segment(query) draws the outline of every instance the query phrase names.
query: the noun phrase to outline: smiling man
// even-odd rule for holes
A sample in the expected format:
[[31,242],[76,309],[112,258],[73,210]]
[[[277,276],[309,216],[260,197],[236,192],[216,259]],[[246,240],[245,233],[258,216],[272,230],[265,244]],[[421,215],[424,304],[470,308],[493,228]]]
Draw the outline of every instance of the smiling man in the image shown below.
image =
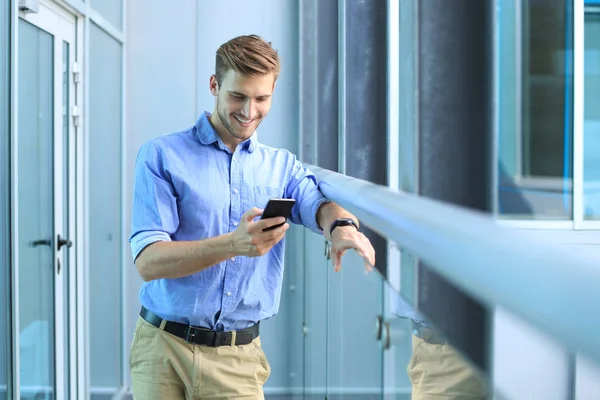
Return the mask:
[[279,57],[270,44],[256,35],[235,37],[217,50],[215,74],[210,77],[209,89],[215,99],[215,111],[202,114],[194,126],[186,130],[158,137],[142,145],[136,161],[131,244],[136,267],[144,282],[140,291],[141,310],[130,352],[130,365],[134,399],[243,399],[264,399],[262,387],[270,374],[270,366],[261,348],[259,333],[260,321],[274,316],[278,311],[282,285],[284,240],[288,224],[269,230],[264,229],[285,222],[283,217],[258,219],[270,198],[287,198],[296,200],[289,220],[331,239],[334,269],[339,270],[342,256],[346,250],[355,248],[369,270],[375,264],[375,254],[370,242],[360,231],[355,217],[323,196],[313,175],[287,150],[271,148],[258,142],[255,131],[269,111],[279,71]]

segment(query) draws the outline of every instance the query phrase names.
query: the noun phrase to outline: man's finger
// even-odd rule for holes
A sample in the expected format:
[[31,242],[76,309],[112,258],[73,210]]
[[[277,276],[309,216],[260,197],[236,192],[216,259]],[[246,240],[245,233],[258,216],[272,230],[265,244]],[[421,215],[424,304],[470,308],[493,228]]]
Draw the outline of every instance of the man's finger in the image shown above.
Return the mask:
[[264,210],[256,207],[253,208],[245,212],[242,217],[242,221],[248,222],[252,222],[255,218],[262,215]]
[[285,234],[289,227],[289,223],[286,223],[280,227],[274,229],[269,231],[263,232],[258,236],[259,240],[264,240],[268,245],[273,246],[281,241],[285,235]]
[[334,264],[334,271],[338,273],[341,269],[342,265],[342,258],[346,251],[346,249],[337,249],[333,250],[332,248],[332,253],[334,256],[334,260],[336,260]]
[[357,250],[358,255],[363,259],[364,265],[367,272],[371,272],[373,270],[374,264],[374,259],[369,257],[370,256],[366,255],[361,251]]
[[343,249],[354,249],[361,257],[364,261],[370,263],[373,267],[375,264],[375,251],[366,237],[364,237],[364,240],[357,241],[351,240],[345,240],[338,243],[338,248]]
[[357,251],[361,256],[365,262],[366,263],[367,263],[372,267],[374,267],[375,263],[375,255],[374,250],[372,247],[368,246],[363,246],[362,248],[358,249],[357,250]]
[[289,228],[290,225],[287,223],[285,223],[282,227],[275,229],[275,232],[282,230],[281,231],[277,236],[275,244],[279,243],[285,236],[286,233]]
[[332,260],[335,272],[339,272],[341,269],[341,256],[340,252],[336,251],[334,251],[333,248],[331,252],[332,256]]
[[280,224],[285,223],[286,219],[283,217],[277,217],[273,218],[269,218],[260,220],[255,222],[249,231],[253,233],[263,231],[263,230]]

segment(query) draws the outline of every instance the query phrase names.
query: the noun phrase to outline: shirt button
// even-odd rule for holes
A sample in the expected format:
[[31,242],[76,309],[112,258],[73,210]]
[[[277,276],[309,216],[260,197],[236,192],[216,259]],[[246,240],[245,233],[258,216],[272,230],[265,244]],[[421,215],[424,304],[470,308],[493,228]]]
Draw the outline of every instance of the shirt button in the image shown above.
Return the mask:
[[239,190],[238,192],[238,189],[234,189],[233,192],[236,194],[238,194]]
[[233,258],[232,256],[231,261],[235,262],[236,258],[234,256]]
[[235,226],[238,226],[238,222],[233,222],[234,227]]
[[227,292],[227,296],[231,296],[232,293],[229,291]]

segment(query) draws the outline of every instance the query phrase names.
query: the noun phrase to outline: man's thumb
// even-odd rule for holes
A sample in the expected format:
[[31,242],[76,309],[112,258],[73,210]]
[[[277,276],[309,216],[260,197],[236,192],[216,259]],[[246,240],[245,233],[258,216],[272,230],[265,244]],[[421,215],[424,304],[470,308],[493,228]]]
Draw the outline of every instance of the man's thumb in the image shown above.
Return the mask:
[[246,212],[242,217],[243,222],[251,222],[257,217],[262,215],[264,210],[254,207]]

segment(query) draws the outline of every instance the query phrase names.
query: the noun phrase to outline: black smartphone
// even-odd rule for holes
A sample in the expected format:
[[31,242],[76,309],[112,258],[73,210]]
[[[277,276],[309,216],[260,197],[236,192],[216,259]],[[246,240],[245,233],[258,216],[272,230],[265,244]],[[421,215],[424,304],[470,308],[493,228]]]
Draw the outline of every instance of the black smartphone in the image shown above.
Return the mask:
[[[289,199],[273,198],[268,201],[267,205],[264,210],[261,219],[264,219],[278,217],[283,217],[287,220],[295,203],[295,199]],[[274,229],[283,225],[286,222],[265,229],[262,231],[266,231]]]

